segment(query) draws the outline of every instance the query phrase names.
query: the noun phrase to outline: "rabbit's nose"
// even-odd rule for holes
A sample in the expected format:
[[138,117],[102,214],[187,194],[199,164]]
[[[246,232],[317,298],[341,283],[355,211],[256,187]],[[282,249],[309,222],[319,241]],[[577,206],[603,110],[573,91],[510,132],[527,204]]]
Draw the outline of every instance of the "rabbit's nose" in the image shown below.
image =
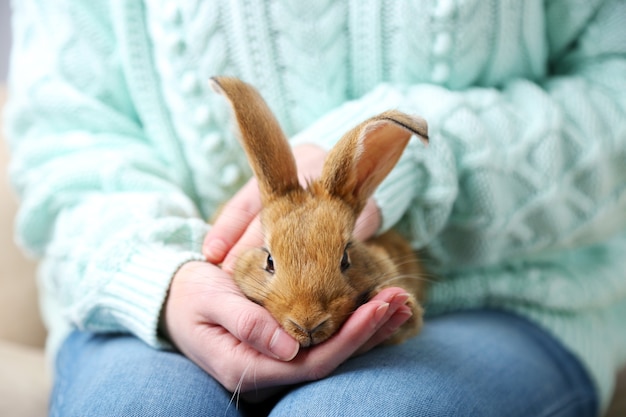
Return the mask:
[[313,321],[309,319],[306,320],[301,323],[293,319],[289,319],[289,322],[293,325],[296,330],[308,339],[308,343],[302,343],[302,340],[300,344],[304,347],[310,346],[320,341],[316,334],[321,331],[323,331],[329,319],[325,317],[324,319]]
[[310,336],[314,334],[318,331],[323,328],[328,321],[328,319],[323,319],[315,324],[311,324],[307,323],[306,324],[302,324],[292,319],[290,319],[291,324],[303,333]]

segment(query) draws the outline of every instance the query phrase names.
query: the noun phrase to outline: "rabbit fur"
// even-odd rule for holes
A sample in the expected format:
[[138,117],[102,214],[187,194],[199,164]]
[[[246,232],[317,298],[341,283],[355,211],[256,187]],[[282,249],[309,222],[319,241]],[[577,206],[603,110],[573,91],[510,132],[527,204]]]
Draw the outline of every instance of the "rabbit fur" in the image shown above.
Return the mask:
[[311,180],[306,188],[300,186],[295,160],[287,140],[275,117],[259,93],[250,85],[235,78],[216,77],[211,79],[212,88],[227,98],[233,110],[239,129],[241,142],[259,186],[262,204],[261,218],[264,235],[264,246],[246,251],[236,261],[233,278],[246,297],[267,309],[286,331],[304,347],[320,343],[332,336],[356,309],[386,287],[402,287],[410,296],[407,304],[414,314],[387,340],[387,344],[399,343],[417,334],[422,326],[423,309],[420,304],[425,292],[422,267],[409,244],[395,232],[391,231],[362,243],[353,238],[355,223],[370,196],[395,165],[412,135],[417,135],[423,142],[428,143],[426,122],[421,118],[393,110],[368,119],[346,133],[327,156],[320,178]]

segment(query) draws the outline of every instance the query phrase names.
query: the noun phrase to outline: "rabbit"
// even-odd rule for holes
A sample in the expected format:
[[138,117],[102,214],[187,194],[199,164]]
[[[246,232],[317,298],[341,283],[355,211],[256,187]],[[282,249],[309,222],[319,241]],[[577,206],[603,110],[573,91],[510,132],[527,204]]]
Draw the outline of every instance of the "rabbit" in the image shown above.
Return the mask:
[[299,183],[295,161],[290,146],[275,117],[259,93],[247,83],[231,77],[213,77],[210,82],[214,90],[228,98],[239,128],[241,142],[259,186],[262,205],[261,218],[264,235],[264,246],[245,251],[235,263],[233,279],[247,298],[267,309],[283,328],[304,347],[322,343],[334,334],[356,309],[386,287],[403,287],[410,296],[407,302],[413,314],[384,344],[398,344],[417,334],[422,325],[425,280],[421,279],[422,267],[409,244],[395,232],[391,231],[362,243],[352,237],[356,221],[370,196],[395,165],[412,135],[416,134],[424,143],[428,143],[427,124],[423,119],[396,111],[388,111],[365,121],[346,133],[326,157],[320,179],[311,180],[305,189]]

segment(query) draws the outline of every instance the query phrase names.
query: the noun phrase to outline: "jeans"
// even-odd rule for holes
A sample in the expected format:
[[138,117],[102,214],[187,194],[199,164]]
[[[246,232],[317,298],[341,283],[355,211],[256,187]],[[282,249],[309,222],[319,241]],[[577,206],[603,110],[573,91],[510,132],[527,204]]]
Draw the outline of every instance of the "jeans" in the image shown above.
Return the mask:
[[58,355],[55,383],[51,400],[51,416],[187,416],[356,416],[495,416],[500,417],[597,416],[597,397],[590,379],[577,360],[546,332],[522,318],[498,311],[481,310],[455,313],[427,320],[421,334],[401,345],[377,348],[364,355],[349,360],[328,377],[319,381],[299,385],[278,397],[260,404],[235,404],[230,393],[194,364],[176,352],[154,350],[132,336],[96,334],[76,331],[67,338]]

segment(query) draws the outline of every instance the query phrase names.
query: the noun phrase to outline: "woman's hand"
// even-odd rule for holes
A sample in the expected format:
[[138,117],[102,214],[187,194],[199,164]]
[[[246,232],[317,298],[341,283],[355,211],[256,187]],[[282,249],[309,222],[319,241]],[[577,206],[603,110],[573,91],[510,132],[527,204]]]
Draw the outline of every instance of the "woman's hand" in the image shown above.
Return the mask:
[[173,279],[162,317],[161,330],[182,353],[212,376],[230,391],[244,393],[251,390],[251,399],[259,400],[273,391],[264,390],[325,377],[351,356],[365,352],[387,338],[411,316],[410,310],[405,304],[407,297],[405,291],[399,288],[389,288],[382,291],[371,300],[357,309],[335,336],[320,345],[301,350],[298,343],[283,331],[279,325],[265,309],[249,301],[240,291],[229,275],[217,266],[203,262],[189,262],[181,267]]
[[[256,181],[253,177],[224,207],[222,212],[205,238],[203,248],[203,252],[209,262],[222,265],[225,271],[232,273],[234,262],[238,255],[246,249],[263,245],[261,225],[259,215],[261,208],[260,192]],[[302,145],[294,148],[294,154],[296,161],[300,182],[304,187],[308,179],[320,177],[326,153],[323,149],[314,145]],[[372,236],[378,229],[381,221],[379,210],[373,199],[370,199],[357,221],[355,228],[355,238],[364,240]]]

